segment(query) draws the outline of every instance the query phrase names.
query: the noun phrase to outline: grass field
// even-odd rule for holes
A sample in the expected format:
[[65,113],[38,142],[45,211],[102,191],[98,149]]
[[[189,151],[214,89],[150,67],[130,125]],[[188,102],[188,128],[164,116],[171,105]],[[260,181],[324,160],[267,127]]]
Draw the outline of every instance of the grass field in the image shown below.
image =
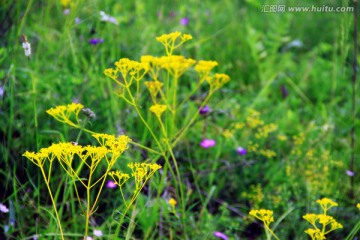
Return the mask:
[[38,0],[18,1],[0,0],[0,176],[0,239],[319,239],[358,239],[360,226],[359,143],[359,80],[354,71],[359,59],[357,39],[359,22],[354,13],[360,10],[354,1],[316,0],[303,1],[253,0],[194,1]]

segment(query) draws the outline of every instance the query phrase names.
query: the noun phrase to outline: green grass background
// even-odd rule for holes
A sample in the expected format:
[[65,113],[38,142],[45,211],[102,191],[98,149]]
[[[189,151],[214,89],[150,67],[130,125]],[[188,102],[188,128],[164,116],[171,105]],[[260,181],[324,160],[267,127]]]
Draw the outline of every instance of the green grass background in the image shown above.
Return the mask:
[[[113,94],[115,86],[103,73],[104,69],[112,67],[114,62],[123,57],[139,60],[142,55],[164,55],[163,47],[154,39],[162,34],[176,31],[191,34],[194,38],[176,53],[192,58],[219,61],[216,72],[225,72],[232,80],[215,95],[209,104],[212,110],[211,116],[199,120],[175,150],[177,155],[188,198],[187,210],[189,239],[215,239],[213,231],[225,232],[232,239],[265,239],[264,230],[247,215],[254,206],[274,210],[275,221],[281,219],[275,231],[281,239],[306,239],[305,229],[311,226],[300,218],[306,213],[320,211],[314,200],[327,196],[340,204],[331,214],[345,227],[331,234],[330,239],[344,239],[359,219],[359,212],[355,206],[359,199],[359,141],[355,146],[354,198],[350,197],[350,178],[345,172],[349,167],[351,150],[350,143],[350,129],[355,126],[355,136],[359,136],[359,110],[353,123],[351,115],[351,88],[352,65],[354,54],[352,13],[289,13],[265,13],[260,11],[264,4],[285,4],[289,6],[353,6],[349,1],[261,1],[252,0],[196,1],[111,1],[77,1],[66,16],[60,1],[50,0],[9,1],[2,0],[0,10],[1,21],[0,38],[0,85],[4,92],[0,99],[0,130],[1,202],[10,207],[10,213],[0,213],[0,224],[7,239],[30,239],[34,233],[49,234],[56,232],[56,225],[50,203],[37,168],[20,155],[27,150],[36,151],[57,141],[75,141],[79,131],[54,121],[45,111],[52,107],[78,101],[93,110],[97,117],[90,123],[93,131],[114,134],[122,132],[146,143],[145,136],[134,111]],[[140,212],[135,220],[133,232],[129,232],[133,239],[186,238],[177,219],[166,210],[166,199],[154,202],[150,194],[143,194],[136,205]],[[278,127],[277,133],[287,135],[286,142],[277,142],[275,134],[261,144],[277,153],[276,157],[267,159],[256,154],[248,154],[244,159],[235,153],[236,147],[245,145],[255,138],[253,132],[243,130],[235,133],[235,142],[224,138],[220,133],[233,123],[245,121],[248,108],[257,109],[266,123],[275,123]],[[66,199],[59,192],[58,201],[66,231],[73,240],[81,235],[83,228],[82,216],[76,211],[74,198]],[[118,195],[107,189],[94,221],[105,234],[110,234],[109,223],[120,200]],[[21,37],[25,33],[33,49],[30,61],[25,57]],[[218,145],[211,149],[203,149],[198,145],[203,137],[215,139]],[[119,25],[100,21],[100,10],[117,18]],[[122,161],[141,160],[136,149],[130,149]],[[180,83],[180,92],[186,94],[192,83],[191,75]],[[304,133],[305,141],[301,146],[294,146],[292,137]],[[103,38],[104,42],[95,46],[88,44],[89,38]],[[84,134],[78,142],[82,144],[94,143],[92,138]],[[53,178],[54,184],[66,179],[60,172]],[[309,160],[305,155],[310,149],[314,150],[315,160]],[[322,186],[316,191],[311,190],[311,180]],[[297,169],[290,176],[286,175],[287,165]],[[189,24],[184,26],[179,23],[182,17],[189,17]],[[301,47],[289,47],[292,41],[301,41]],[[149,191],[154,188],[158,177],[149,183]],[[13,220],[16,224],[5,234],[5,229]],[[297,148],[302,152],[298,157],[290,152]],[[200,92],[194,95],[194,101],[203,97]],[[315,178],[306,177],[306,171],[311,171]],[[81,19],[81,24],[74,23],[77,17]],[[286,89],[288,96],[283,96],[282,89]],[[259,184],[261,194],[255,189]],[[359,89],[357,81],[355,92]]]

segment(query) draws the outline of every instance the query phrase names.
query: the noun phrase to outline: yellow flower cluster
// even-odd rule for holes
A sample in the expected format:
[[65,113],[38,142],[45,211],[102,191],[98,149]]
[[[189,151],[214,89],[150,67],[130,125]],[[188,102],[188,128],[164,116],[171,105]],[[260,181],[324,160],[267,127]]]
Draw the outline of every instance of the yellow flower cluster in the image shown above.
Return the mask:
[[253,109],[250,109],[249,112],[249,116],[247,116],[246,120],[246,124],[251,128],[253,129],[258,127],[259,126],[263,125],[264,123],[260,118],[260,113],[257,111]]
[[162,114],[167,108],[167,106],[166,105],[154,104],[156,105],[152,105],[150,108],[150,111],[154,113],[158,118],[160,118]]
[[161,166],[155,163],[151,164],[145,163],[132,163],[128,164],[128,166],[132,171],[132,176],[134,177],[135,181],[136,189],[141,189],[146,181],[159,169],[161,168]]
[[272,222],[274,222],[273,213],[273,211],[264,209],[259,209],[261,210],[251,210],[249,213],[249,214],[262,221],[265,225],[270,226],[268,225]]
[[225,138],[232,138],[234,136],[233,131],[232,131],[228,129],[227,129],[223,131],[222,134]]
[[322,240],[326,239],[325,235],[318,229],[314,229],[310,228],[306,230],[305,229],[305,233],[306,233],[310,236],[312,240]]
[[[178,32],[174,32],[169,34],[164,34],[155,38],[165,46],[167,55],[158,57],[149,55],[145,55],[140,58],[140,62],[135,61],[125,58],[121,59],[115,63],[115,68],[105,69],[104,74],[109,77],[122,87],[117,95],[131,105],[135,107],[139,114],[138,105],[136,101],[141,94],[141,89],[140,80],[144,78],[147,73],[153,81],[146,81],[144,84],[149,91],[154,104],[160,103],[165,104],[172,114],[176,118],[177,108],[189,100],[191,95],[185,97],[184,101],[177,101],[178,81],[192,66],[198,74],[199,80],[190,94],[194,94],[206,78],[209,83],[210,87],[209,97],[217,90],[230,80],[229,76],[225,74],[216,73],[210,77],[211,70],[219,64],[214,61],[209,61],[201,60],[197,62],[196,60],[179,55],[172,55],[173,50],[179,47],[185,42],[193,38],[189,35]],[[165,109],[157,107],[152,107],[151,112],[156,111],[158,118]],[[134,80],[136,80],[136,94],[134,94],[135,88],[130,88]],[[166,84],[166,91],[161,88]],[[162,75],[163,71],[167,74]],[[127,76],[131,76],[130,80]]]
[[[131,60],[127,58],[123,58],[116,62],[115,63],[116,69],[105,69],[104,74],[115,80],[119,79],[118,78],[118,73],[120,72],[124,80],[124,84],[118,83],[123,86],[128,87],[132,84],[132,80],[140,81],[149,70],[150,66],[146,63],[139,62]],[[128,79],[128,77],[129,76],[132,78]]]
[[183,75],[185,71],[187,71],[191,66],[195,64],[196,61],[192,59],[191,58],[187,59],[185,57],[178,55],[171,55],[173,56],[161,57],[161,67],[165,69],[176,79]]
[[267,138],[269,134],[269,133],[273,132],[277,130],[277,125],[272,123],[270,124],[268,124],[261,127],[257,129],[257,134],[256,132],[255,136],[257,139],[263,138]]
[[230,77],[228,75],[224,74],[222,74],[216,73],[215,75],[207,77],[206,79],[210,86],[210,91],[215,91],[222,87],[225,84],[230,81]]
[[312,194],[320,192],[327,195],[332,194],[334,183],[331,176],[329,167],[332,161],[329,151],[326,151],[322,149],[314,149],[310,148],[306,153],[302,159],[301,157],[301,162],[294,172],[293,171],[294,176],[301,174],[305,179],[307,184],[308,191]]
[[[337,229],[342,228],[343,228],[342,224],[338,223],[332,216],[327,215],[327,211],[333,207],[338,206],[338,204],[330,199],[326,198],[325,198],[315,201],[319,203],[323,211],[323,213],[321,214],[317,214],[309,213],[303,216],[304,219],[310,223],[313,227],[306,230],[305,233],[309,234],[312,239],[315,240],[326,239],[325,235]],[[317,226],[317,222],[323,226],[320,227]]]
[[287,139],[287,137],[286,136],[281,134],[282,135],[278,135],[277,138],[279,141],[286,141]]
[[[94,134],[93,136],[99,140],[101,138],[106,144],[99,146],[82,146],[71,142],[67,143],[59,143],[53,144],[49,147],[40,149],[41,150],[37,153],[26,151],[23,155],[39,167],[43,168],[45,161],[48,160],[51,164],[54,159],[58,159],[59,163],[68,174],[73,177],[78,177],[74,168],[73,164],[73,160],[77,157],[91,170],[89,171],[94,171],[102,159],[106,159],[108,166],[108,170],[112,167],[119,156],[127,149],[127,145],[130,140],[127,136],[121,136],[117,138],[113,136],[105,134]],[[107,154],[111,153],[111,158],[109,159]]]
[[130,178],[129,174],[122,173],[118,170],[114,171],[109,172],[109,177],[110,175],[113,179],[115,184],[119,186],[119,187],[123,187],[121,186]]
[[196,72],[198,72],[200,78],[200,82],[203,82],[208,76],[213,68],[219,64],[215,61],[208,61],[200,60],[196,65],[194,68]]
[[241,122],[239,123],[235,123],[235,126],[234,124],[235,129],[239,130],[245,127],[245,123]]
[[61,5],[65,8],[69,6],[71,2],[71,0],[60,0]]
[[243,192],[241,193],[241,197],[249,201],[254,208],[258,208],[263,201],[264,199],[264,194],[262,188],[260,184],[255,184],[257,185],[251,185],[249,188],[249,192]]
[[270,240],[268,232],[269,233],[274,236],[275,239],[278,240],[280,240],[279,239],[271,229],[270,230],[269,224],[274,221],[273,215],[273,211],[265,209],[261,209],[259,210],[252,210],[248,213],[252,216],[262,221],[264,225],[265,229],[266,233],[267,231],[268,240],[269,238]]
[[328,210],[333,207],[338,206],[338,204],[330,199],[326,198],[323,198],[316,201],[319,205],[320,204],[321,207],[324,211],[326,215],[327,210]]
[[166,50],[167,55],[171,55],[174,49],[178,48],[179,47],[184,43],[187,41],[192,39],[192,36],[188,34],[181,34],[181,33],[177,31],[172,33],[166,34],[164,34],[156,38],[156,40],[163,44]]
[[147,88],[149,91],[153,101],[155,103],[157,102],[156,98],[163,85],[164,84],[158,81],[147,81],[144,83]]
[[75,116],[76,121],[78,121],[78,116],[79,112],[85,107],[82,104],[78,103],[72,103],[65,106],[63,105],[58,106],[54,108],[51,108],[48,110],[46,112],[60,122],[66,123],[72,126],[76,124],[71,121],[70,118],[71,116]]
[[257,152],[260,152],[258,153],[268,158],[276,157],[277,156],[276,152],[272,151],[274,150],[266,149],[261,149]]
[[254,143],[251,141],[249,141],[247,148],[248,151],[251,152],[256,152],[258,150],[259,146],[259,145],[258,143]]
[[294,145],[297,145],[298,146],[303,144],[305,140],[305,138],[304,133],[300,133],[299,135],[293,137],[293,141]]

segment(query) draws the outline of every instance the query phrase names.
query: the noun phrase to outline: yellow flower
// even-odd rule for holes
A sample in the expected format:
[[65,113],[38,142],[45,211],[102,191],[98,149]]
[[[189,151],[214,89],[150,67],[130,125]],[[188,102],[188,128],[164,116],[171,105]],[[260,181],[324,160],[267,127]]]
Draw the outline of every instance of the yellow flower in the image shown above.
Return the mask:
[[66,123],[72,126],[77,125],[70,120],[71,115],[74,115],[76,119],[77,120],[79,112],[85,107],[82,104],[78,103],[71,103],[66,106],[60,105],[62,106],[57,106],[54,108],[50,108],[50,109],[46,111],[49,115],[53,116],[57,121],[61,122]]
[[233,136],[233,132],[228,129],[227,129],[223,131],[222,135],[226,138],[232,138]]
[[163,85],[164,84],[158,81],[147,81],[144,83],[147,88],[149,91],[151,96],[154,103],[156,103],[156,98],[158,93],[161,89],[161,88]]
[[60,0],[61,5],[65,8],[70,4],[71,0]]
[[150,111],[154,113],[158,118],[160,118],[162,113],[167,109],[167,106],[166,105],[154,104],[156,105],[152,105],[150,108]]
[[255,137],[259,139],[262,138],[267,138],[269,134],[270,133],[276,130],[278,125],[270,123],[272,124],[269,124],[265,125],[258,129],[256,135],[255,133]]
[[130,178],[129,174],[122,173],[118,170],[114,171],[109,172],[109,174],[113,179],[116,185],[120,186],[118,187],[122,187],[122,185]]
[[329,209],[335,206],[338,206],[338,204],[330,199],[326,198],[323,198],[318,200],[315,202],[319,203],[322,208],[325,212]]
[[260,113],[254,110],[255,109],[250,109],[249,111],[249,115],[246,119],[246,122],[249,127],[253,129],[258,127],[259,126],[263,125],[264,123],[260,118]]
[[279,135],[278,134],[277,139],[281,141],[286,141],[287,137],[284,135]]
[[245,127],[245,123],[241,122],[240,123],[236,123],[235,125],[235,129],[238,129],[239,130]]
[[159,72],[161,68],[162,61],[161,58],[152,56],[150,55],[143,55],[140,60],[142,64],[143,63],[147,64],[149,67],[149,73],[151,77],[154,81],[157,81],[158,79]]
[[225,84],[230,81],[230,77],[228,75],[224,74],[221,74],[217,73],[213,76],[210,76],[206,78],[206,79],[209,84],[212,91],[218,90],[220,88]]
[[298,145],[296,146],[302,145],[305,140],[305,138],[304,133],[300,133],[299,135],[293,137],[293,138],[294,145]]
[[267,149],[260,149],[259,152],[260,154],[268,158],[271,158],[276,156],[277,155],[273,150]]
[[264,222],[264,224],[268,226],[271,222],[274,222],[273,213],[273,211],[264,209],[259,209],[261,210],[252,210],[248,213],[251,215],[260,220]]
[[321,240],[326,239],[323,233],[318,229],[314,229],[308,228],[310,229],[305,230],[305,233],[309,234],[311,238],[312,239],[317,240]]
[[179,55],[173,55],[171,56],[165,56],[160,58],[161,66],[163,68],[167,70],[174,78],[178,78],[182,75],[183,75],[185,71],[191,67],[196,61],[192,59],[187,59],[183,56]]
[[173,209],[177,203],[177,202],[174,198],[170,198],[168,202]]
[[172,55],[173,50],[179,47],[184,43],[187,41],[192,39],[192,36],[188,34],[181,34],[181,33],[177,31],[172,33],[166,34],[164,34],[156,38],[156,40],[163,44],[166,50],[166,52],[168,56]]
[[214,67],[218,65],[219,64],[215,61],[208,61],[200,60],[195,66],[194,68],[197,73],[198,71],[199,77],[200,75],[200,80],[201,82],[204,81]]
[[356,206],[360,211],[360,204],[359,202]]
[[135,180],[136,190],[140,190],[145,183],[157,170],[161,168],[161,166],[157,164],[139,163],[129,163],[128,166],[132,171],[132,176],[133,176]]
[[249,152],[256,152],[258,150],[259,146],[259,145],[258,143],[254,143],[251,141],[249,141],[247,148]]
[[317,222],[318,216],[318,215],[311,213],[309,213],[305,215],[304,214],[303,218],[313,225],[315,225],[316,220]]

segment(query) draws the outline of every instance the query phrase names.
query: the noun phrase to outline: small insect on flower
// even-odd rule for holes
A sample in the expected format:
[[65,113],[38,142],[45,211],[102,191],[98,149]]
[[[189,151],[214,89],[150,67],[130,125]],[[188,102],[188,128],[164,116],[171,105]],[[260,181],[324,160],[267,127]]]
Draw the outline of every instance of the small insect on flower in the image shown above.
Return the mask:
[[28,58],[30,60],[31,51],[31,47],[29,42],[27,42],[27,38],[25,34],[23,34],[23,42],[22,47],[24,48],[25,52],[25,54]]

